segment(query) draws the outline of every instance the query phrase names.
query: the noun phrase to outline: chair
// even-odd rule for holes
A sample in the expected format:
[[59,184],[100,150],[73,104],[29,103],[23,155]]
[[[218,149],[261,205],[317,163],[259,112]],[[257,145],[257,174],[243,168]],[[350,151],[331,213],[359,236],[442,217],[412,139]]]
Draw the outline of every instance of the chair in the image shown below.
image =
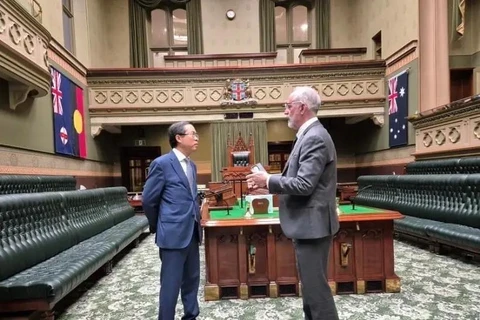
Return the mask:
[[246,177],[251,171],[251,167],[254,163],[254,141],[252,133],[250,135],[248,147],[247,145],[239,132],[237,140],[233,144],[229,134],[227,141],[227,166],[222,169],[222,176],[224,181],[233,183],[233,191],[238,198],[242,198],[247,189],[246,182]]
[[248,147],[247,145],[239,132],[237,140],[233,144],[229,134],[227,141],[227,167],[249,167],[254,164],[254,158],[255,160],[254,151],[254,141],[252,133],[250,133],[249,142]]

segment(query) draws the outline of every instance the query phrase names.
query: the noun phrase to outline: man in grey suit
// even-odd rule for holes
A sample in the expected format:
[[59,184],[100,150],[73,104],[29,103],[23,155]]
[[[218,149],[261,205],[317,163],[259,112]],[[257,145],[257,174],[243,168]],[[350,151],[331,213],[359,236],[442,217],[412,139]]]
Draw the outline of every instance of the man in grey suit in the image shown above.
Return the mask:
[[339,223],[336,211],[336,185],[337,181],[336,152],[335,147],[330,135],[317,118],[317,113],[321,100],[319,94],[311,87],[297,87],[290,95],[286,104],[284,113],[288,118],[288,126],[297,131],[295,142],[284,170],[281,174],[271,175],[263,171],[254,173],[247,176],[248,187],[252,189],[263,188],[268,188],[270,193],[279,194],[280,202],[279,213],[281,226],[285,235],[293,240],[297,261],[297,265],[302,286],[303,308],[306,320],[337,320],[338,316],[334,300],[327,280],[328,258],[333,236],[339,229]]

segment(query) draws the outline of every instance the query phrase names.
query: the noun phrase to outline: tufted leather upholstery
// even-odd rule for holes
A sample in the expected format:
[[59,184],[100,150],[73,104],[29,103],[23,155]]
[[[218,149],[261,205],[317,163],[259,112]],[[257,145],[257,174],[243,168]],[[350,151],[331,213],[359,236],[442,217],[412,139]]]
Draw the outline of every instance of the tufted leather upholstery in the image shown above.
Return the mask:
[[395,231],[402,233],[410,234],[419,236],[422,238],[427,238],[426,229],[427,225],[440,225],[443,223],[437,221],[424,219],[410,216],[406,216],[402,221],[402,223],[396,224],[395,222]]
[[57,191],[62,191],[75,190],[76,186],[76,181],[74,177],[68,176],[51,176],[9,175],[0,176],[0,195],[7,194],[30,193]]
[[23,194],[0,196],[0,301],[9,301],[27,299],[46,299],[51,303],[55,303],[67,294],[112,258],[123,248],[134,240],[149,224],[144,216],[135,216],[133,209],[128,205],[126,188],[104,188],[79,191],[49,192],[34,194]]
[[413,174],[469,174],[480,173],[480,157],[469,157],[465,158],[442,159],[428,160],[416,161],[406,164],[406,173],[410,175]]
[[91,190],[86,190],[71,192],[60,192],[65,204],[65,210],[66,218],[75,236],[76,243],[83,241],[111,227],[114,225],[113,218],[109,214],[107,210],[103,189],[89,189]]
[[30,268],[24,270],[0,282],[0,301],[10,301],[28,299],[45,299],[51,303],[57,302],[84,281],[92,274],[115,256],[116,252],[114,246],[97,241],[91,241],[85,241],[60,253],[41,263],[37,264]]
[[67,249],[75,244],[74,235],[65,217],[63,199],[59,194],[33,194],[29,195],[16,195],[2,196],[0,204],[0,281],[20,271],[33,266]]
[[398,198],[396,181],[397,175],[373,175],[371,176],[360,176],[358,179],[358,192],[355,198],[355,203],[376,207],[394,210],[391,203]]
[[76,179],[72,176],[38,176],[39,180],[39,192],[65,191],[72,191],[76,189]]
[[408,233],[435,241],[452,244],[480,252],[480,174],[432,174],[430,175],[377,176],[363,176],[358,178],[359,190],[367,186],[372,186],[359,193],[355,200],[356,203],[398,211],[407,216],[405,219],[395,221],[395,230]]
[[130,204],[126,200],[126,189],[123,187],[112,187],[108,188],[104,188],[105,196],[106,206],[114,219],[114,224],[117,224],[131,217],[132,217],[132,208]]
[[233,164],[236,168],[236,166],[244,167],[249,165],[249,151],[239,151],[241,152],[236,152],[232,153],[233,160]]

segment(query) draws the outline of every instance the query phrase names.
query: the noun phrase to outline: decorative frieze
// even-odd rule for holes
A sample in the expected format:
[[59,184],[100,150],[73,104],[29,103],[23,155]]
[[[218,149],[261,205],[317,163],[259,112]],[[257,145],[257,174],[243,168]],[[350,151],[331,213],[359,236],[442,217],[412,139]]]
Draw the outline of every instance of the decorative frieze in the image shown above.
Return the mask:
[[[213,86],[193,86],[187,85],[183,87],[169,88],[155,88],[148,86],[140,86],[125,88],[118,87],[109,89],[90,87],[90,110],[95,113],[108,112],[108,113],[123,112],[139,108],[152,111],[162,111],[178,108],[205,107],[209,109],[222,109],[226,108],[220,102],[223,97],[223,86],[211,84]],[[252,95],[260,105],[277,105],[283,103],[291,92],[293,86],[307,85],[315,87],[320,93],[325,104],[361,106],[365,104],[365,100],[374,100],[379,101],[384,98],[383,79],[363,81],[333,81],[325,83],[307,81],[303,82],[298,82],[293,85],[289,83],[283,83],[264,85],[252,82]]]
[[23,102],[29,97],[39,97],[48,94],[51,80],[48,68],[47,48],[51,38],[50,33],[31,15],[19,4],[14,0],[4,0],[0,2],[0,75],[9,81],[9,86],[10,108],[15,109],[17,105]]
[[[253,113],[253,119],[267,119],[284,118],[283,105],[295,86],[312,86],[320,93],[322,100],[319,116],[363,116],[371,117],[377,125],[383,125],[383,117],[385,105],[384,61],[360,61],[344,63],[303,64],[280,66],[270,66],[236,69],[228,68],[176,69],[171,68],[144,70],[129,69],[121,70],[89,70],[87,77],[92,135],[98,135],[102,129],[128,124],[144,124],[169,123],[187,117],[192,121],[211,121],[224,119],[225,114],[233,112],[246,112]],[[247,100],[235,101],[234,92]]]
[[416,114],[409,119],[416,131],[416,157],[436,157],[439,155],[445,155],[457,153],[480,154],[480,96],[475,96],[444,106],[442,106],[434,110],[430,110],[424,114]]
[[441,123],[417,130],[416,133],[416,155],[420,157],[423,153],[427,154],[436,153],[447,153],[457,151],[464,151],[461,149],[470,149],[471,152],[480,153],[480,113],[479,115],[462,118],[455,121],[451,121],[447,123]]

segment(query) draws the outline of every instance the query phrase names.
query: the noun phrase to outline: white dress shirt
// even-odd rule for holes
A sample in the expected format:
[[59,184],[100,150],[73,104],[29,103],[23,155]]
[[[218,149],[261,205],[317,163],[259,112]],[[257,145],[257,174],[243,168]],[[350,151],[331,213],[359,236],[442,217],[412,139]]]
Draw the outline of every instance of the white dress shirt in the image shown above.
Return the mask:
[[[308,120],[303,124],[301,126],[298,130],[296,134],[296,138],[299,139],[304,132],[309,126],[315,122],[319,121],[317,117],[312,117],[312,118]],[[266,183],[266,187],[268,190],[269,182],[269,181],[271,174],[269,174],[267,176]],[[293,149],[292,150],[293,152]]]
[[302,135],[307,128],[308,127],[315,122],[318,122],[318,118],[316,117],[312,117],[312,118],[306,121],[298,130],[296,134],[297,140]]
[[186,176],[187,174],[187,158],[182,152],[175,148],[172,149],[172,150],[176,156],[180,163],[185,174]]

